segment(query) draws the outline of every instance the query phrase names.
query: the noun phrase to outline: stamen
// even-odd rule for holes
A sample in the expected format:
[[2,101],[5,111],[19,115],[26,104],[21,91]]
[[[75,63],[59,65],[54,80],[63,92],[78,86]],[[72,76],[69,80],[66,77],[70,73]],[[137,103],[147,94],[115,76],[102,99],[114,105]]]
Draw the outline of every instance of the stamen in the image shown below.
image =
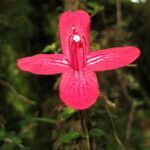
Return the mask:
[[80,40],[80,36],[79,35],[75,35],[74,34],[73,39],[75,42],[79,42]]

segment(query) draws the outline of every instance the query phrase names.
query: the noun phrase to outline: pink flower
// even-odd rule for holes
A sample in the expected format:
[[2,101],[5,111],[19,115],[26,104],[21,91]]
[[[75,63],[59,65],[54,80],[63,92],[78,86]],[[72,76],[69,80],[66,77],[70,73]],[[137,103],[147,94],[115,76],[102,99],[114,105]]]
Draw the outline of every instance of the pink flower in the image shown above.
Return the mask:
[[34,74],[43,75],[57,74],[62,73],[62,76],[60,84],[60,97],[65,104],[70,107],[81,110],[86,109],[93,105],[96,101],[99,95],[99,91],[97,79],[95,72],[98,71],[113,70],[127,65],[134,61],[140,55],[140,51],[135,47],[130,46],[110,48],[105,50],[101,50],[90,52],[89,38],[90,26],[90,18],[88,14],[81,10],[77,10],[79,11],[71,12],[69,11],[62,14],[59,19],[59,30],[62,50],[64,54],[39,54],[34,56],[22,58],[17,61],[17,65],[21,70],[30,72]]

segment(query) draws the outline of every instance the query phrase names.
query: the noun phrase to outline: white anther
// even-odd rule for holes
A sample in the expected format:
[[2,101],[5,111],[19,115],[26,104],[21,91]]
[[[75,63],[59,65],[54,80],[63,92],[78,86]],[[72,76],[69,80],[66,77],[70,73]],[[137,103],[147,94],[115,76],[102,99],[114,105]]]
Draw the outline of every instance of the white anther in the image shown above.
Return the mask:
[[74,34],[73,39],[75,42],[79,42],[80,40],[80,36],[79,35],[75,35]]

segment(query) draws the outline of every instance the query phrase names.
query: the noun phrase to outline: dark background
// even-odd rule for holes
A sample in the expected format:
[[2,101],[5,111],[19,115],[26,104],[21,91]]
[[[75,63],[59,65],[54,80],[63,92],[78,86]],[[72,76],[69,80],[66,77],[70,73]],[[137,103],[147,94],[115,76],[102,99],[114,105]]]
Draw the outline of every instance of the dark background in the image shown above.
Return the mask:
[[[149,118],[150,90],[150,60],[149,62],[150,52],[149,48],[150,42],[150,0],[143,2],[133,3],[129,0],[45,0],[0,0],[0,150],[7,150],[21,149],[34,150],[46,150],[55,149],[70,150],[81,149],[85,150],[90,148],[96,150],[104,149],[105,150],[118,150],[123,149],[148,150],[150,146],[150,122]],[[94,106],[85,111],[82,115],[77,111],[65,107],[59,98],[59,82],[60,76],[39,76],[20,71],[16,67],[16,60],[19,58],[40,53],[59,53],[60,51],[58,32],[58,18],[61,13],[66,10],[76,10],[82,9],[88,12],[91,16],[91,49],[104,49],[108,47],[130,45],[137,46],[141,51],[141,56],[134,64],[114,71],[103,72],[97,74],[102,95]]]

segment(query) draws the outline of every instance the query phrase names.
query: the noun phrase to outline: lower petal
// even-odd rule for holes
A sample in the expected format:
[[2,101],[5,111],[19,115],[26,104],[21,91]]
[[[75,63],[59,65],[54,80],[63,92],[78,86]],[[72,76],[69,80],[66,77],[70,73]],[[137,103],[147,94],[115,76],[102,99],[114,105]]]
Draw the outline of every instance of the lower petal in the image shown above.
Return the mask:
[[99,93],[97,79],[96,74],[92,71],[88,69],[83,70],[79,72],[80,71],[75,71],[71,69],[69,69],[69,70],[62,74],[62,77],[60,85],[60,96],[62,100],[67,106],[80,110],[89,108],[89,107],[95,103],[97,98],[98,98]]

